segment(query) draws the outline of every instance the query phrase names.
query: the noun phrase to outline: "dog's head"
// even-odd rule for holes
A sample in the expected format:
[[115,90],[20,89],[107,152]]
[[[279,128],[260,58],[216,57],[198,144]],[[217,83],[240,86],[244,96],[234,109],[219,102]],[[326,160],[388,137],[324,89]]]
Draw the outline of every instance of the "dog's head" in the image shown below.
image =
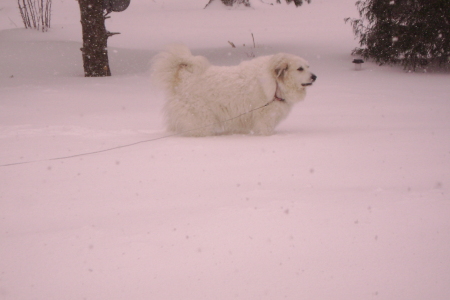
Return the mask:
[[302,100],[305,95],[305,88],[312,85],[318,77],[310,71],[307,61],[300,57],[288,54],[280,53],[272,57],[271,63],[271,67],[273,71],[273,75],[281,92],[286,99],[287,100],[295,101]]

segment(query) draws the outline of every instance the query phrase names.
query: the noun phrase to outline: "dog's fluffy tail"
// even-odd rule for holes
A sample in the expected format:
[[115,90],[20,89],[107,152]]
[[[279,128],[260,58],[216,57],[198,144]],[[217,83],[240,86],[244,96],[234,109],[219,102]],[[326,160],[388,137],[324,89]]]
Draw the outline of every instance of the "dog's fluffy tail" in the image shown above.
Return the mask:
[[184,45],[173,45],[168,47],[166,51],[161,52],[154,57],[152,61],[152,81],[166,91],[172,91],[176,88],[180,81],[186,73],[196,74],[197,75],[205,71],[209,66],[209,62],[205,57],[199,56],[193,56],[188,48]]

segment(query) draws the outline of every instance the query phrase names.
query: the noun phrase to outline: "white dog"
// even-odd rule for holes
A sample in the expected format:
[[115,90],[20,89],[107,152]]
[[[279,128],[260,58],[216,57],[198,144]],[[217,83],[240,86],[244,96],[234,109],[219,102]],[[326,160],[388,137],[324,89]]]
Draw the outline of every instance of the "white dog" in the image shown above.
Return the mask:
[[204,56],[193,56],[186,46],[178,45],[158,54],[153,60],[152,77],[166,92],[167,100],[165,108],[168,129],[177,133],[188,136],[204,136],[225,133],[250,133],[264,135],[271,135],[278,123],[287,116],[293,105],[303,99],[306,95],[305,88],[313,83],[317,77],[308,70],[309,66],[305,60],[293,55],[280,53],[275,55],[260,57],[249,61],[245,61],[236,66],[212,66]]

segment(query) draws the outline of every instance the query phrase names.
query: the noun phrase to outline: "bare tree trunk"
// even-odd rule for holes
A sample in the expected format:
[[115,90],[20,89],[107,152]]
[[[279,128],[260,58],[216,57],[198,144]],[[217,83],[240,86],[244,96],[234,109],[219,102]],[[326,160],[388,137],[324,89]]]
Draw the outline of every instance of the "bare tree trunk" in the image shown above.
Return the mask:
[[94,77],[111,76],[109,65],[107,49],[107,39],[111,34],[105,29],[105,16],[103,12],[103,0],[78,0],[80,6],[83,42],[82,54],[85,77]]

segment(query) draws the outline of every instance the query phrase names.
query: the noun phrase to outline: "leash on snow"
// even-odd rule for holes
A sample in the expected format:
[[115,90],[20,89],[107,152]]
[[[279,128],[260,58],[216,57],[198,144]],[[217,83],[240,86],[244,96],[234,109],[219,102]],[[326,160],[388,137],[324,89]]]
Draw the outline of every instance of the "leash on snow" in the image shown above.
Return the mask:
[[5,167],[19,165],[29,164],[33,163],[54,161],[86,156],[96,154],[107,152],[120,149],[134,146],[140,144],[159,140],[175,136],[179,136],[192,131],[198,130],[231,121],[241,117],[242,116],[253,112],[254,111],[261,109],[267,106],[273,102],[277,100],[276,97],[275,99],[259,107],[250,110],[229,119],[204,126],[191,129],[187,130],[177,133],[170,134],[155,138],[140,141],[128,144],[122,145],[100,150],[82,153],[66,156],[54,158],[46,159],[34,160],[4,164],[1,164],[0,167]]

